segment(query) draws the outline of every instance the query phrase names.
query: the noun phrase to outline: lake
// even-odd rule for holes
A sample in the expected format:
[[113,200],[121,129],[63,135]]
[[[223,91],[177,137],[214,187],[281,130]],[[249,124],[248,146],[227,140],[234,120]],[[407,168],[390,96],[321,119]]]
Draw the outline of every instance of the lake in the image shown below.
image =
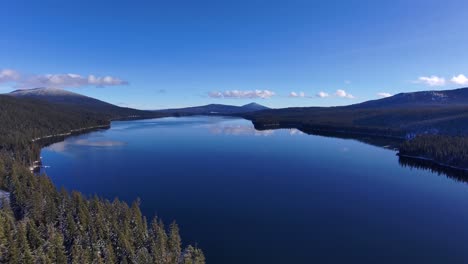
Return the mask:
[[309,135],[294,129],[256,131],[249,121],[234,117],[192,117],[113,122],[111,129],[72,137],[43,149],[42,154],[46,172],[57,186],[97,195],[110,199],[117,197],[128,202],[141,198],[141,210],[149,218],[156,214],[167,223],[175,219],[180,226],[183,242],[196,244],[203,249],[209,263],[460,263],[468,263],[468,189],[468,184],[428,170],[400,165],[396,151],[367,144],[355,140]]

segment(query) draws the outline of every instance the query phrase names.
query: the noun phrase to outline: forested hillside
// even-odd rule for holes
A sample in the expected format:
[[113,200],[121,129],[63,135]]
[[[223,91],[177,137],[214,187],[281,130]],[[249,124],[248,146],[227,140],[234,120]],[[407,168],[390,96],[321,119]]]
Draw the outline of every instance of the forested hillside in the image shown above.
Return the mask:
[[159,117],[163,114],[153,112],[117,106],[100,100],[62,89],[54,88],[36,88],[34,89],[17,90],[7,94],[6,95],[17,98],[34,100],[35,101],[46,102],[51,104],[69,108],[74,108],[80,111],[84,111],[109,118],[118,118],[135,117],[139,118],[152,117]]
[[42,101],[0,96],[0,189],[10,192],[9,201],[4,195],[0,215],[0,263],[204,263],[205,259],[201,250],[191,246],[183,248],[177,225],[173,223],[167,228],[160,219],[155,218],[148,222],[140,212],[138,200],[131,206],[116,199],[112,202],[95,197],[89,198],[77,192],[58,191],[49,178],[45,175],[37,176],[31,173],[28,167],[39,153],[40,145],[33,143],[32,139],[49,135],[65,133],[82,128],[109,125],[109,113],[99,114],[74,107],[58,104],[52,104]]
[[4,154],[13,155],[22,162],[30,165],[37,154],[36,146],[31,144],[31,140],[37,137],[55,134],[66,133],[73,129],[79,128],[109,125],[109,122],[104,115],[95,114],[87,111],[33,100],[19,99],[4,95],[0,95],[0,149]]
[[433,135],[419,135],[413,139],[406,141],[400,148],[400,155],[423,158],[429,159],[441,164],[451,166],[463,168],[468,168],[468,137]]
[[252,121],[257,128],[262,129],[266,129],[278,127],[293,127],[298,128],[306,132],[321,131],[335,131],[335,132],[364,134],[405,138],[414,134],[435,133],[453,135],[468,135],[468,106],[449,106],[419,107],[371,108],[325,107],[289,108],[261,111],[253,113],[245,114],[244,117]]

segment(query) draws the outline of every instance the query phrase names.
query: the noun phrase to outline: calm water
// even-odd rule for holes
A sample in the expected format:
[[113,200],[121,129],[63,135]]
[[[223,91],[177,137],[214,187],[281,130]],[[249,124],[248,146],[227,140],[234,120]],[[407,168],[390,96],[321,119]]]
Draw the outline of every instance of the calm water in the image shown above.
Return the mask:
[[142,211],[149,217],[156,214],[168,222],[176,219],[181,228],[183,242],[196,243],[205,251],[208,263],[352,263],[468,263],[468,185],[428,171],[400,166],[395,151],[377,147],[351,140],[306,135],[296,130],[255,131],[250,122],[241,119],[210,117],[191,117],[119,122],[114,122],[111,129],[74,137],[46,148],[42,152],[44,164],[49,166],[47,173],[57,185],[112,199],[117,196],[130,202],[138,197],[142,199]]

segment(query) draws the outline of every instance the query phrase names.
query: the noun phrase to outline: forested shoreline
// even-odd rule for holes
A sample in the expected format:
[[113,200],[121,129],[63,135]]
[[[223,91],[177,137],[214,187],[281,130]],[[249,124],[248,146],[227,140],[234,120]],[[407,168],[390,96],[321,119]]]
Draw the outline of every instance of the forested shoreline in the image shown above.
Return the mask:
[[10,193],[9,203],[4,199],[0,213],[0,263],[198,263],[206,263],[203,253],[199,248],[191,246],[183,247],[177,224],[173,223],[166,227],[161,219],[155,217],[150,221],[141,213],[138,200],[130,206],[117,199],[110,201],[96,197],[87,197],[75,191],[58,190],[46,175],[33,175],[27,167],[37,159],[44,142],[33,143],[33,139],[50,135],[63,134],[86,127],[109,126],[111,119],[126,118],[112,113],[98,113],[77,108],[33,100],[18,99],[0,95],[0,172],[0,189]]
[[[308,134],[334,134],[340,137],[340,133],[343,137],[360,136],[372,136],[392,139],[400,139],[405,142],[398,147],[400,155],[415,158],[429,160],[436,164],[454,169],[464,170],[468,169],[468,145],[467,106],[459,104],[452,105],[448,104],[444,105],[422,106],[404,105],[396,107],[378,107],[377,102],[370,101],[363,103],[366,107],[361,104],[342,107],[330,107],[326,108],[320,107],[275,109],[243,114],[244,118],[252,121],[257,129],[296,128]],[[366,104],[372,104],[368,108]]]
[[461,136],[433,135],[419,135],[414,138],[406,141],[400,146],[399,155],[415,158],[430,160],[437,164],[465,170],[468,169],[468,138]]

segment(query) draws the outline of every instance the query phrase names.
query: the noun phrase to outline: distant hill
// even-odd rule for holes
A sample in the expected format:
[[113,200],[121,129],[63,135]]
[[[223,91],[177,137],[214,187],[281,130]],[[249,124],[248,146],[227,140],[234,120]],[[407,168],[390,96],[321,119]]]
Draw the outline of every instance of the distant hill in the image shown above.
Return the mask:
[[93,113],[104,115],[110,118],[141,117],[153,116],[155,113],[149,111],[145,111],[122,107],[117,106],[103,101],[79,94],[62,89],[50,88],[33,88],[35,89],[16,90],[6,95],[18,98],[23,98],[28,99],[45,101],[50,103],[64,105]]
[[257,129],[264,129],[286,127],[294,127],[310,133],[329,131],[344,133],[368,134],[398,137],[411,137],[416,134],[435,134],[468,135],[468,88],[459,88],[461,89],[438,91],[425,91],[410,93],[403,93],[390,97],[347,106],[333,107],[303,107],[275,109],[243,114],[242,116],[252,121]]
[[237,106],[217,104],[211,104],[202,106],[174,109],[170,109],[150,111],[140,110],[122,107],[117,106],[100,100],[62,89],[52,88],[36,88],[32,89],[17,90],[5,95],[21,99],[38,100],[61,105],[100,115],[104,115],[110,118],[140,117],[145,118],[184,115],[230,115],[246,113],[264,110],[268,110],[269,108],[256,103],[252,103],[241,106]]
[[453,90],[427,91],[423,91],[407,93],[400,93],[390,97],[365,102],[348,106],[350,108],[387,108],[416,107],[439,106],[443,106],[468,105],[468,88],[460,88]]
[[202,106],[192,107],[173,109],[155,110],[155,112],[167,113],[173,115],[223,115],[240,114],[270,109],[271,108],[255,103],[252,103],[241,106],[237,106],[218,104],[211,104]]
[[[10,151],[14,149],[25,152],[38,151],[30,148],[31,139],[47,135],[65,133],[73,129],[105,125],[109,124],[108,116],[98,114],[94,114],[88,111],[73,107],[71,107],[61,104],[55,104],[40,100],[21,98],[5,95],[0,95],[0,153],[5,150]],[[29,158],[33,159],[35,155],[29,154]],[[29,164],[33,161],[29,160]]]
[[267,107],[254,102],[252,103],[251,103],[241,106],[242,109],[252,111],[258,111],[270,109],[270,108]]

